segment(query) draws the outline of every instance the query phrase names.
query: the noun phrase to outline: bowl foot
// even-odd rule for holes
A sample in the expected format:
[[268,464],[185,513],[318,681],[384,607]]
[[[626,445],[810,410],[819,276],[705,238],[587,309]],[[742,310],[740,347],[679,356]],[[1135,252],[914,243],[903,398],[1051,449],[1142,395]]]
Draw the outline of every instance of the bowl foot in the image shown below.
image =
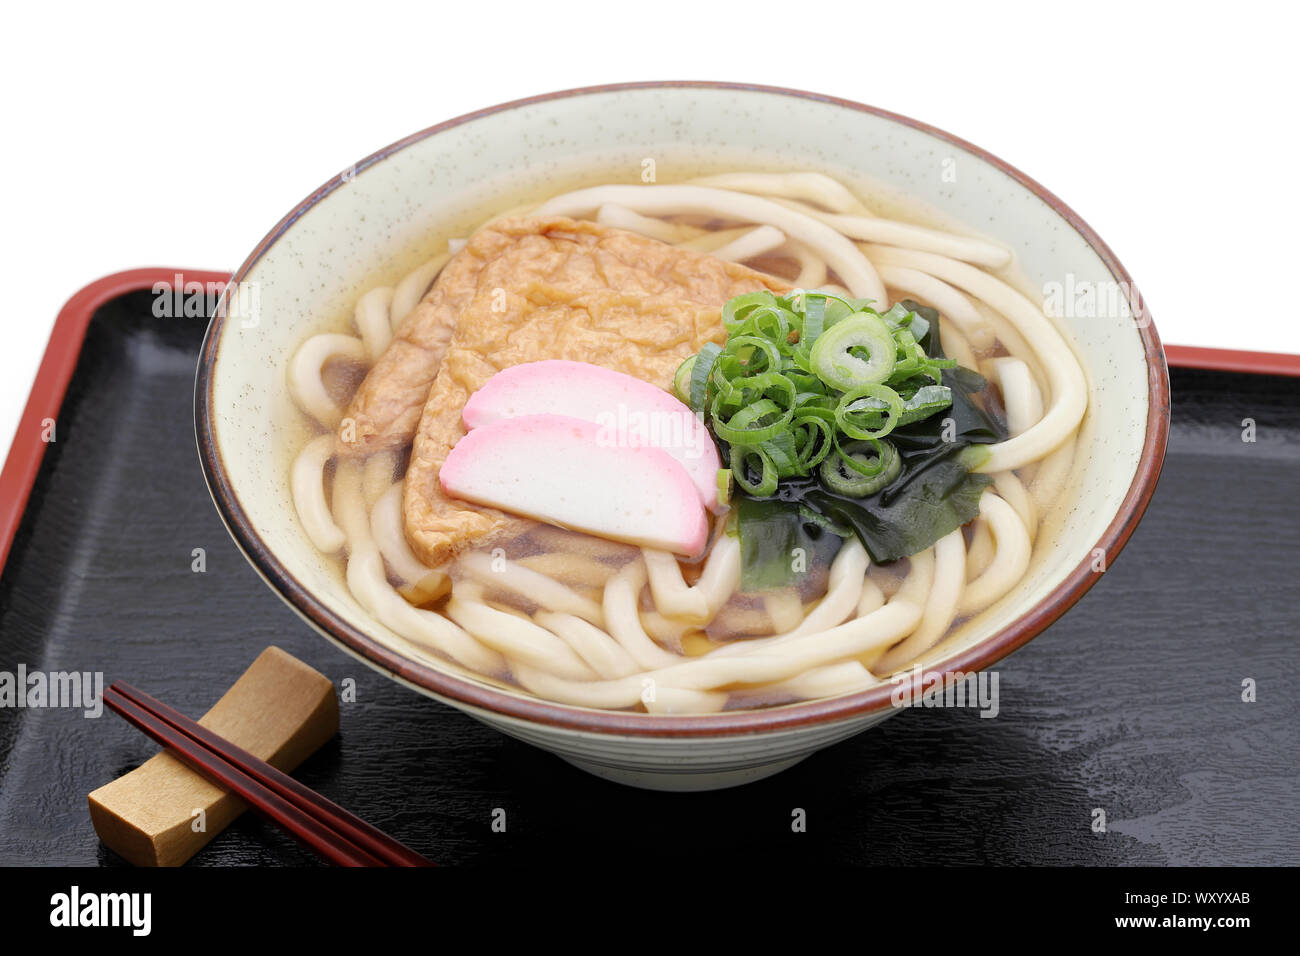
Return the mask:
[[803,754],[792,758],[733,770],[698,772],[647,771],[616,767],[567,757],[561,757],[575,767],[603,779],[628,786],[657,791],[692,792],[717,790],[740,786],[772,776],[797,764],[809,755]]

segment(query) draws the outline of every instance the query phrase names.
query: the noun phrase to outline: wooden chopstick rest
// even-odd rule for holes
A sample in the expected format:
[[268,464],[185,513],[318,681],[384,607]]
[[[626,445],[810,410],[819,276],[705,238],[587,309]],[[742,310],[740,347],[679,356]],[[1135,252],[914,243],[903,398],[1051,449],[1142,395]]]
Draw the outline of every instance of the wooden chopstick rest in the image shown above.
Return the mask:
[[[89,794],[91,820],[102,842],[129,861],[140,866],[180,866],[248,807],[242,800],[216,786],[167,753],[159,753],[134,770]],[[282,771],[289,772],[334,735],[340,726],[337,698],[330,679],[275,646],[267,648],[198,723]]]

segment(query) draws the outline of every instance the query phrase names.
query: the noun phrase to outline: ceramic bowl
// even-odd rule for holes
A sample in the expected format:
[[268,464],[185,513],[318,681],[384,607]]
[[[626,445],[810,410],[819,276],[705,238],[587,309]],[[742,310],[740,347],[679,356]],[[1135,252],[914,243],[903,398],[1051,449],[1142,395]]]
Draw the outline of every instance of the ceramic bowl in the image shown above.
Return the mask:
[[767,776],[899,712],[897,686],[888,683],[861,693],[767,709],[697,716],[656,716],[557,705],[493,686],[403,641],[371,618],[349,594],[336,561],[318,555],[300,528],[288,490],[288,463],[303,426],[285,387],[285,364],[301,340],[324,327],[345,328],[357,296],[374,285],[391,283],[454,236],[463,236],[487,214],[542,195],[601,181],[641,182],[648,168],[661,183],[720,168],[817,169],[872,191],[887,206],[891,195],[912,196],[928,218],[962,223],[1013,248],[1021,287],[1040,301],[1056,292],[1064,314],[1056,320],[1082,361],[1090,382],[1090,404],[1071,475],[1074,502],[1049,516],[1026,578],[1008,596],[963,626],[921,660],[925,672],[969,672],[987,668],[1034,637],[1066,611],[1111,565],[1140,518],[1154,487],[1164,455],[1169,413],[1167,370],[1155,328],[1129,297],[1108,307],[1069,308],[1083,289],[1133,291],[1132,280],[1105,244],[1074,212],[1036,182],[983,150],[928,125],[856,103],[802,92],[745,85],[664,82],[578,89],[504,104],[436,125],[370,155],[309,195],[274,227],[233,276],[233,290],[208,331],[196,380],[196,431],[209,489],[233,537],[263,578],[319,633],[356,658],[401,683],[600,776],[638,786],[679,790],[727,787]]

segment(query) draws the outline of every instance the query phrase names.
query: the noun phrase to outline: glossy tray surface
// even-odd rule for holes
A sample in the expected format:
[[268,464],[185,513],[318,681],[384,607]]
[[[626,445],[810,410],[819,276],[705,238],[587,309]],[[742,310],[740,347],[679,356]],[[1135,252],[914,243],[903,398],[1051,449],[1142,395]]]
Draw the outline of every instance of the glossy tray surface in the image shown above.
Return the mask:
[[[1063,620],[999,665],[1000,714],[986,720],[974,710],[917,709],[763,782],[713,794],[659,794],[608,784],[385,680],[317,637],[262,584],[233,545],[207,495],[194,446],[191,390],[203,319],[155,317],[149,282],[90,301],[84,337],[57,414],[57,441],[45,448],[0,577],[0,671],[89,671],[124,679],[196,716],[205,710],[267,644],[276,643],[340,682],[354,678],[357,700],[342,705],[342,733],[298,770],[298,778],[441,863],[625,864],[631,859],[771,863],[1230,864],[1300,862],[1300,645],[1296,531],[1300,528],[1300,382],[1284,375],[1173,368],[1174,416],[1166,467],[1145,519],[1115,565]],[[86,809],[86,793],[151,756],[155,745],[110,713],[91,720],[77,710],[0,708],[0,864],[126,864],[97,842]],[[194,858],[190,865],[313,865],[315,860],[272,827],[247,814]],[[798,808],[807,816],[806,832],[791,829]],[[1242,441],[1246,419],[1253,421],[1255,442]],[[1254,702],[1243,701],[1243,681],[1254,685]],[[191,569],[201,547],[207,570]],[[504,809],[505,833],[492,829]]]

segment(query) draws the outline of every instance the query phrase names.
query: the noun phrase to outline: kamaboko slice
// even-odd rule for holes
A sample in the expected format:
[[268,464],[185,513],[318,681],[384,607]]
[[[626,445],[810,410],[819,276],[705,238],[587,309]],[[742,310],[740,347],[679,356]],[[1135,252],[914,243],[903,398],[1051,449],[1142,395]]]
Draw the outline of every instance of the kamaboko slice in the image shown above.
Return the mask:
[[470,430],[452,449],[438,472],[443,491],[449,496],[613,540],[695,556],[703,551],[710,531],[706,512],[695,485],[679,461],[662,448],[631,444],[616,431],[605,430],[593,422],[570,416],[539,414],[507,418]]
[[526,415],[551,414],[583,419],[602,427],[606,431],[620,431],[628,442],[661,448],[680,462],[690,476],[706,509],[719,511],[717,473],[721,468],[716,446],[707,428],[691,410],[670,393],[642,379],[589,363],[563,360],[544,360],[512,366],[497,373],[470,397],[463,409],[463,423],[470,430],[504,419]]

